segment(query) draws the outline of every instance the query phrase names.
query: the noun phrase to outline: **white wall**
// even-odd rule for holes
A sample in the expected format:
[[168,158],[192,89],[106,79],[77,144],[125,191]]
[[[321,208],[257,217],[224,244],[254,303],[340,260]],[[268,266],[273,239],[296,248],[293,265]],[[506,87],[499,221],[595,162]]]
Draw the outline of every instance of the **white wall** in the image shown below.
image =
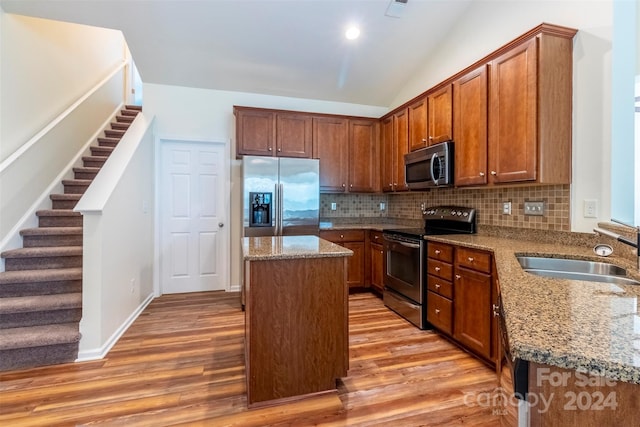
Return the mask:
[[[571,223],[573,231],[591,231],[598,221],[606,221],[610,219],[611,94],[612,1],[580,1],[576,0],[556,1],[542,1],[505,0],[499,1],[473,1],[465,14],[450,31],[445,42],[430,57],[444,60],[428,62],[401,91],[392,104],[392,108],[401,104],[475,62],[520,35],[543,22],[575,28],[580,30],[574,39],[573,150],[573,162]],[[583,199],[595,199],[599,201],[598,219],[583,218]]]
[[231,252],[230,283],[233,288],[240,285],[242,218],[241,207],[241,176],[240,161],[235,159],[235,134],[233,106],[238,105],[302,111],[376,117],[384,115],[388,110],[384,108],[361,105],[244,93],[209,90],[151,84],[145,84],[143,88],[144,92],[144,106],[145,114],[156,116],[156,136],[165,139],[204,140],[230,143],[230,172],[229,183],[231,194],[231,217],[223,222],[231,225]]

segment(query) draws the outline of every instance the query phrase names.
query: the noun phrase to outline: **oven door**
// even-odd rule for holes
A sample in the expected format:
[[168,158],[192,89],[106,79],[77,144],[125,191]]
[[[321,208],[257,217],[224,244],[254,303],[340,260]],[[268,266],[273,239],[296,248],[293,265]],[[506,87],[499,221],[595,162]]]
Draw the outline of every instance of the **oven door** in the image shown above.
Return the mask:
[[422,268],[423,246],[426,243],[421,239],[404,239],[400,240],[391,235],[385,235],[384,241],[386,256],[384,259],[384,273],[385,271],[384,283],[386,287],[394,291],[419,304],[423,304]]

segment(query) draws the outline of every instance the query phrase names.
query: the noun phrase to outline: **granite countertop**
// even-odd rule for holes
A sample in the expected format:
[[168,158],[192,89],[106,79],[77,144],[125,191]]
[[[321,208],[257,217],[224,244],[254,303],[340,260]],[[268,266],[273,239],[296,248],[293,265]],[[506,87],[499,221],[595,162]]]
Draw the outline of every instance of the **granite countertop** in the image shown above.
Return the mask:
[[624,382],[640,384],[640,286],[628,285],[619,285],[535,276],[523,271],[516,258],[519,254],[575,258],[607,262],[626,268],[630,277],[640,280],[640,275],[632,262],[624,258],[613,256],[604,258],[594,255],[591,247],[544,243],[499,237],[477,235],[428,236],[427,240],[437,241],[490,251],[494,254],[504,309],[506,326],[512,357],[539,363],[588,372]]
[[244,260],[267,260],[286,259],[309,258],[332,257],[353,256],[352,251],[336,244],[312,235],[305,236],[276,236],[254,237],[244,237],[242,243]]
[[320,230],[337,230],[356,229],[382,231],[389,229],[411,228],[411,226],[395,223],[378,223],[374,222],[368,223],[353,223],[343,222],[337,223],[326,221],[328,222],[320,222]]

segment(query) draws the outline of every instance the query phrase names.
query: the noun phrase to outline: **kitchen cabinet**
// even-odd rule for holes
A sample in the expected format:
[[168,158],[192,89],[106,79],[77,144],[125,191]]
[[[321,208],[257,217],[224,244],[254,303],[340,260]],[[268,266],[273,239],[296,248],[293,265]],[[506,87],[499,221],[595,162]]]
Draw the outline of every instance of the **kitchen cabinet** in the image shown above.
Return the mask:
[[320,192],[374,192],[379,189],[378,168],[378,153],[376,127],[376,119],[351,119],[340,117],[315,117],[313,121],[313,157],[320,159]]
[[492,307],[493,298],[492,265],[492,258],[489,252],[461,247],[457,247],[455,251],[454,276],[454,330],[453,335],[454,339],[480,356],[488,360],[494,357],[493,337],[494,333],[494,322]]
[[382,189],[386,192],[407,191],[408,189],[405,181],[404,156],[408,151],[408,110],[405,108],[388,117],[384,118],[381,123],[382,133],[381,139],[384,153],[383,160],[383,176]]
[[427,122],[427,97],[422,97],[408,106],[408,129],[409,135],[408,139],[409,147],[409,151],[413,151],[427,147],[428,143]]
[[488,115],[488,66],[484,64],[456,80],[453,84],[453,89],[455,96],[453,107],[454,117],[455,164],[454,171],[455,177],[454,181],[456,186],[480,185],[487,184],[488,140]]
[[490,62],[489,108],[488,149],[490,183],[531,182],[553,184],[569,184],[571,179],[572,67],[572,40],[576,30],[543,25],[541,31],[505,51]]
[[453,265],[453,256],[454,250],[453,246],[447,244],[436,242],[429,242],[427,245],[427,321],[433,325],[434,327],[448,335],[452,335],[453,331],[453,301],[454,296],[452,283]]
[[366,287],[365,264],[365,230],[321,230],[319,236],[324,239],[342,246],[353,251],[353,255],[347,259],[347,283],[349,288],[362,287]]
[[371,230],[369,237],[369,255],[370,277],[370,284],[371,288],[380,294],[382,294],[384,287],[384,256],[383,237],[381,232]]
[[427,112],[428,116],[427,123],[428,145],[432,145],[443,141],[450,140],[452,136],[452,85],[448,84],[443,87],[427,94]]
[[312,158],[312,119],[310,115],[302,113],[269,110],[246,107],[235,107],[234,111],[236,118],[236,132],[237,154],[242,155],[274,156],[285,157]]
[[348,119],[339,117],[317,117],[313,119],[313,138],[314,142],[313,155],[314,158],[320,159],[320,192],[346,192],[346,188],[348,173],[348,140],[349,136]]

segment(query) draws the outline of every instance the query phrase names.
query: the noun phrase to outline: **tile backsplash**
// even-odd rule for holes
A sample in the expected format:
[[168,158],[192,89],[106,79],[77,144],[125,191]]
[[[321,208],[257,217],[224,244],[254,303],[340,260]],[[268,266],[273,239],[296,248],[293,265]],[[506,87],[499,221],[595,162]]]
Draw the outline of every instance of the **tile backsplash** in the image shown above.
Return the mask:
[[[374,217],[405,220],[421,219],[420,205],[424,202],[426,206],[455,205],[473,207],[478,210],[478,224],[544,230],[570,231],[570,185],[546,185],[544,186],[532,186],[477,189],[435,189],[428,191],[391,194],[320,194],[320,217],[325,218],[353,218]],[[524,201],[544,201],[544,216],[532,216],[524,215]],[[512,203],[512,215],[502,214],[503,201]],[[331,203],[336,203],[336,210],[331,210]],[[380,209],[380,203],[384,204],[384,210]]]

